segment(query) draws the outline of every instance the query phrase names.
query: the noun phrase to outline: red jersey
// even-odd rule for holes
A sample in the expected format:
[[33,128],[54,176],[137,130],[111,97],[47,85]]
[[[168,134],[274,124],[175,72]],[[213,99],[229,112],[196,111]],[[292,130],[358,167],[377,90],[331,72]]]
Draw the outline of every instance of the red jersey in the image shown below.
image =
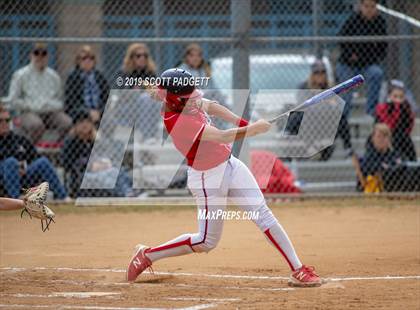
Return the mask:
[[228,159],[231,153],[231,145],[209,141],[201,141],[200,139],[205,126],[211,126],[210,122],[205,113],[202,110],[196,109],[194,111],[181,113],[171,112],[165,112],[163,116],[164,123],[167,130],[172,139],[175,146],[186,158],[189,166],[201,171],[211,169],[224,162]]
[[411,109],[408,102],[401,102],[391,103],[379,103],[376,107],[376,117],[378,121],[387,124],[393,132],[397,126],[401,126],[403,120],[405,123],[404,132],[409,135],[411,133],[414,126],[415,119],[415,115]]

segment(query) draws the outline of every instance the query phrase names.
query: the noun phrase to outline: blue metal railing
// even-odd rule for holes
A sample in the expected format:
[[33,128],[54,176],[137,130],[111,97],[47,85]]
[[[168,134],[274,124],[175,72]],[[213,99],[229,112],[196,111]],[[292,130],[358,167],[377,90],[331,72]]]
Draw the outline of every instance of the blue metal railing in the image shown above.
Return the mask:
[[[174,16],[164,16],[162,24],[162,37],[212,37],[225,36],[230,34],[230,27],[231,15],[176,15]],[[275,37],[284,36],[309,36],[313,35],[312,23],[312,14],[261,14],[252,16],[251,36],[271,36]],[[140,42],[142,37],[151,37],[155,36],[153,28],[153,15],[139,16],[130,16],[104,15],[104,31],[103,35],[106,37],[138,37]],[[346,19],[350,12],[337,14],[320,14],[321,22],[320,34],[324,35],[334,35],[336,34],[343,19]],[[162,61],[162,66],[167,67],[175,65],[179,61],[179,57],[182,52],[182,44],[170,44],[162,46],[162,54],[166,56]],[[114,45],[114,49],[105,49],[105,56],[110,56],[112,52],[118,51],[122,55],[117,60],[115,56],[110,61],[108,68],[120,68],[124,51]],[[210,48],[211,43],[202,43],[205,56],[209,56]],[[279,48],[279,44],[273,42],[265,45],[265,48]],[[300,44],[300,47],[308,49],[313,45],[310,43],[305,43],[304,45]],[[293,44],[282,44],[281,48],[293,47]],[[111,57],[104,57],[107,59]]]
[[[0,15],[0,36],[21,37],[19,36],[38,37],[55,37],[55,24],[54,17],[49,15],[32,14],[12,15]],[[13,72],[24,65],[28,63],[28,57],[31,47],[31,43],[23,43],[15,42],[10,44],[2,44],[0,49],[3,56],[0,61],[1,71],[0,84],[0,95],[6,95],[8,86]],[[52,44],[49,48],[50,57],[49,58],[49,65],[54,67],[56,62],[56,49]]]
[[[2,26],[0,29],[0,35],[5,36],[18,37],[22,36],[51,37],[55,37],[54,17],[49,15],[31,14],[24,14],[22,15],[0,15],[0,23]],[[11,53],[11,66],[15,69],[21,65],[22,57],[27,61],[27,57],[30,46],[19,43],[13,43],[10,53]],[[53,56],[49,58],[51,62],[55,60],[55,49],[51,49],[50,52]]]

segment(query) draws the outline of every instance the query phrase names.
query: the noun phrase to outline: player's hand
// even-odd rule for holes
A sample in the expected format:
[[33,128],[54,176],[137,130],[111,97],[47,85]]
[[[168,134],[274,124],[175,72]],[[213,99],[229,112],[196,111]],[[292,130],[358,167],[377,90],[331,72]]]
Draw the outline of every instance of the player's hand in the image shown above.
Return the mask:
[[263,119],[261,119],[252,124],[256,133],[259,134],[267,132],[271,128],[271,124],[267,121]]

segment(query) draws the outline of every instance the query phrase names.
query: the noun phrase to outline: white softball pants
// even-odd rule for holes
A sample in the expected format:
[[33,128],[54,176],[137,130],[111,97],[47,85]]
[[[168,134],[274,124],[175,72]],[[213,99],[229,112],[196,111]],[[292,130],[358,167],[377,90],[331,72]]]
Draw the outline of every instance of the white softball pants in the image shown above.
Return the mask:
[[195,252],[208,252],[216,247],[222,235],[224,220],[220,216],[215,218],[211,215],[216,213],[220,210],[225,210],[227,203],[235,204],[243,211],[258,213],[258,218],[253,220],[269,241],[284,257],[292,270],[298,269],[302,265],[286,233],[265,203],[264,197],[254,177],[245,164],[235,157],[231,156],[229,160],[211,169],[204,171],[199,171],[190,167],[188,171],[188,187],[196,199],[198,211],[202,214],[210,214],[210,217],[198,218],[198,233],[184,234],[157,247],[153,247],[146,251],[146,255],[153,262],[166,257],[177,256]]

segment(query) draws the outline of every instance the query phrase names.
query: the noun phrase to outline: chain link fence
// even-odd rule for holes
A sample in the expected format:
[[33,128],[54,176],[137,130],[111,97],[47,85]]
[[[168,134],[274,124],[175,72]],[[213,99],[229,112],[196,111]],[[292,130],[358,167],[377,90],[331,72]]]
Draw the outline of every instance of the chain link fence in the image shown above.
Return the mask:
[[[166,142],[160,114],[161,107],[138,85],[137,80],[160,75],[167,68],[182,67],[197,77],[210,77],[210,84],[203,89],[206,98],[217,100],[247,119],[271,118],[296,106],[313,95],[357,74],[364,74],[366,85],[335,100],[337,109],[329,115],[322,106],[289,114],[267,134],[234,147],[235,152],[240,151],[258,180],[264,175],[265,193],[339,193],[345,195],[357,192],[419,191],[420,167],[417,160],[420,149],[419,100],[420,96],[420,1],[326,0],[243,0],[216,0],[212,1],[174,0],[8,1],[0,2],[0,93],[2,105],[0,109],[0,187],[4,195],[18,197],[20,189],[44,180],[49,180],[56,199],[85,196],[138,196],[186,194],[186,167],[172,145]],[[326,130],[325,124],[334,119],[331,143],[324,144],[309,158],[296,157],[294,153],[285,152],[305,122],[304,114],[311,115],[312,132]],[[214,119],[216,127],[227,128],[228,124]],[[100,141],[97,152],[91,153],[95,140]],[[249,89],[249,93],[231,90]],[[82,185],[82,181],[99,187]]]

